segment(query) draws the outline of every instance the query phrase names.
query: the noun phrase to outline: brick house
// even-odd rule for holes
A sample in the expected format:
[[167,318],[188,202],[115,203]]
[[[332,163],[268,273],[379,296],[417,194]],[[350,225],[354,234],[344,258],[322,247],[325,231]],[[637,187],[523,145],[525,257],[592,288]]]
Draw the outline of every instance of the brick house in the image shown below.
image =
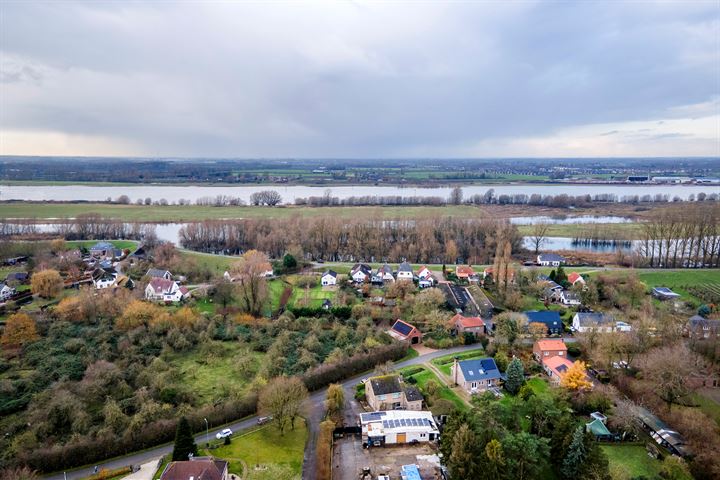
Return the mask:
[[479,317],[466,317],[461,314],[455,314],[450,321],[450,326],[457,334],[472,333],[477,336],[481,335],[485,333],[485,322]]
[[535,342],[533,346],[533,355],[537,361],[541,362],[546,358],[557,356],[567,358],[567,347],[562,339],[540,339]]
[[399,319],[396,321],[388,332],[389,335],[398,340],[403,341],[407,341],[412,344],[417,344],[422,343],[422,333],[414,326]]
[[392,374],[387,375],[372,377],[365,380],[365,390],[366,400],[368,404],[374,411],[391,410],[414,410],[418,411],[422,409],[423,398],[419,391],[414,387],[410,386],[405,386],[401,380],[399,375]]

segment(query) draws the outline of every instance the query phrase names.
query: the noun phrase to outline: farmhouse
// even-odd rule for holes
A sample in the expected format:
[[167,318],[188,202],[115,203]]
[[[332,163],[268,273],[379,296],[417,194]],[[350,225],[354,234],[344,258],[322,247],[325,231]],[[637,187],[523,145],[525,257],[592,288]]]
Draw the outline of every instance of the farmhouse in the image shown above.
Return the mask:
[[537,259],[537,263],[542,266],[548,266],[557,267],[565,263],[566,259],[558,254],[550,253],[546,253],[538,255]]
[[171,280],[172,278],[172,274],[167,270],[152,268],[151,268],[147,271],[146,276],[149,278],[163,278],[167,280]]
[[439,430],[431,412],[425,411],[380,411],[359,414],[362,431],[362,441],[364,445],[373,446],[381,446],[385,445],[436,441],[439,437]]
[[103,289],[108,288],[115,285],[118,274],[114,268],[110,267],[108,268],[97,268],[93,271],[92,275],[92,279],[93,285],[96,289]]
[[365,388],[366,400],[369,406],[374,410],[421,410],[423,398],[419,391],[415,387],[409,386],[404,386],[400,379],[399,375],[391,374],[392,375],[376,376],[365,380]]
[[417,328],[410,324],[398,319],[387,333],[394,338],[401,341],[408,341],[412,344],[422,343],[422,333]]
[[456,334],[472,333],[477,336],[485,333],[485,322],[479,317],[466,317],[461,314],[457,314],[450,319],[450,328],[455,331]]
[[145,298],[151,301],[178,302],[186,298],[190,294],[186,287],[180,287],[177,282],[160,278],[153,278],[148,284],[145,290]]
[[397,279],[398,281],[402,280],[409,281],[413,281],[414,277],[412,268],[409,263],[403,262],[398,266]]
[[674,292],[670,288],[664,287],[654,287],[651,292],[652,296],[660,300],[673,300],[681,297],[680,295]]
[[567,357],[567,347],[562,339],[540,339],[535,342],[533,346],[533,355],[537,361],[542,362],[543,359],[555,356]]
[[370,280],[371,275],[372,271],[371,267],[367,264],[357,263],[352,268],[350,272],[351,277],[355,283],[364,283]]
[[321,279],[321,285],[324,286],[332,286],[337,284],[337,274],[335,271],[331,270],[327,270],[322,274]]
[[229,478],[228,471],[228,462],[210,457],[194,457],[187,461],[174,461],[169,463],[165,468],[160,476],[160,480],[226,480]]
[[89,251],[92,256],[98,258],[106,258],[110,259],[122,257],[123,253],[122,250],[115,248],[114,245],[109,242],[103,241],[104,242],[99,242],[91,247]]
[[488,390],[497,387],[499,381],[503,378],[493,358],[481,358],[483,359],[459,361],[456,358],[451,370],[451,374],[453,381],[456,385],[460,385],[463,389],[472,394]]
[[548,335],[559,335],[565,330],[559,314],[557,311],[525,311],[524,314],[528,319],[528,324],[533,323],[539,323],[545,325]]

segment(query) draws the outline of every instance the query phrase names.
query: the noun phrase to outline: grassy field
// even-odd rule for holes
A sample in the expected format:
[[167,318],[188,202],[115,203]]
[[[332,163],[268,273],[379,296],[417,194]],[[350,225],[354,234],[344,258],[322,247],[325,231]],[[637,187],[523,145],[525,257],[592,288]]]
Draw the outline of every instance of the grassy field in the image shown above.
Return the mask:
[[662,286],[668,287],[682,296],[682,300],[689,300],[697,304],[703,303],[702,300],[696,297],[685,288],[703,284],[720,283],[720,269],[674,269],[643,271],[642,269],[637,269],[631,270],[618,271],[616,275],[625,275],[632,270],[637,274],[640,280],[646,284],[649,290],[655,287]]
[[231,265],[239,260],[239,257],[220,255],[205,254],[200,252],[194,252],[186,250],[180,250],[180,254],[187,258],[192,259],[192,261],[196,262],[198,266],[205,267],[214,274],[220,276],[229,269]]
[[331,287],[323,287],[320,285],[307,289],[305,288],[295,287],[287,305],[291,305],[295,307],[304,307],[317,308],[321,307],[324,300],[327,299],[334,301],[338,290]]
[[655,478],[660,472],[661,463],[659,460],[649,457],[644,446],[640,445],[602,445],[601,447],[609,459],[611,470],[614,466],[625,472],[632,478],[642,476],[646,478]]
[[698,405],[698,408],[704,413],[714,419],[716,423],[720,426],[720,403],[709,397],[701,394],[700,392],[696,392],[692,394],[690,399],[692,403]]
[[[207,355],[197,350],[187,353],[169,355],[166,361],[170,364],[177,367],[182,384],[197,398],[197,403],[202,404],[211,403],[217,399],[224,398],[232,391],[242,391],[252,379],[241,377],[235,364],[236,356],[245,352],[239,345],[233,342],[214,342],[213,347],[213,355]],[[246,353],[254,358],[256,367],[261,363],[263,354],[255,352]]]
[[[307,439],[307,430],[303,419],[298,419],[294,430],[287,430],[283,436],[273,424],[247,434],[233,437],[231,444],[204,453],[230,461],[229,471],[249,480],[276,480],[269,476],[269,472],[254,469],[256,465],[281,465],[297,475],[301,474],[305,443]],[[249,473],[248,477],[243,477],[243,462],[249,467]]]
[[[642,227],[640,223],[616,223],[602,224],[599,223],[595,224],[549,224],[546,236],[551,237],[572,237],[596,229],[603,232],[609,238],[628,239],[640,238],[639,236]],[[523,235],[529,236],[533,234],[533,225],[518,225],[518,231]]]
[[[467,409],[468,407],[462,399],[451,389],[443,384],[433,372],[426,368],[422,367],[422,370],[409,376],[404,376],[405,379],[413,378],[420,389],[424,389],[427,384],[430,380],[434,380],[441,387],[439,390],[439,397],[452,402],[458,409]],[[419,368],[416,365],[411,367],[406,367],[399,370],[401,373]]]

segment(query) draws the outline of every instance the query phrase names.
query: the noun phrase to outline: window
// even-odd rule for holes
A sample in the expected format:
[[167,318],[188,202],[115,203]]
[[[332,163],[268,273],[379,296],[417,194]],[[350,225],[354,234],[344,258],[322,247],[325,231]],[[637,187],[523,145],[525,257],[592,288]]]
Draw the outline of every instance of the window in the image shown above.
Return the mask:
[[424,437],[427,435],[425,433],[421,433],[420,436],[420,437]]
[[401,397],[399,396],[402,395],[398,392],[394,393],[393,392],[392,397],[393,399],[397,399]]
[[558,353],[559,356],[563,356],[564,352],[560,351]]
[[386,399],[386,395],[379,395],[378,398],[379,400],[384,401]]
[[472,382],[471,384],[471,388],[477,388],[477,384],[476,382]]
[[544,351],[544,356],[548,356],[549,354],[550,353],[546,351],[545,353]]

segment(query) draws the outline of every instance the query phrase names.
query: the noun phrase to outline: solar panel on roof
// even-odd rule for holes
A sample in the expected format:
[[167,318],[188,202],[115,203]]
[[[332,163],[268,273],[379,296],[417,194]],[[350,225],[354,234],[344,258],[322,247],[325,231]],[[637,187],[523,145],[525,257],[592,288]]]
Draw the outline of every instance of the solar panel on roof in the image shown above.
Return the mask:
[[383,427],[384,428],[386,429],[389,428],[388,422],[387,420],[384,420],[382,421]]
[[392,328],[403,335],[407,335],[411,332],[412,328],[411,326],[403,322],[397,321],[396,321]]
[[402,418],[404,419],[400,419],[401,426],[405,427],[406,425],[406,419]]
[[395,419],[394,422],[394,427],[396,427],[396,428],[400,427],[400,421],[397,419]]

